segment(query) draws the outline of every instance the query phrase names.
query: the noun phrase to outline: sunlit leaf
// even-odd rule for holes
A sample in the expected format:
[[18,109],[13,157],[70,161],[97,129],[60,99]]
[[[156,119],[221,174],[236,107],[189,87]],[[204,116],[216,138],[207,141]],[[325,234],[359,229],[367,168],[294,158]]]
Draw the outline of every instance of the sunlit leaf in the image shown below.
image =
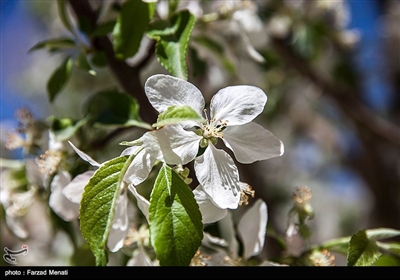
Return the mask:
[[131,57],[136,54],[140,46],[141,41],[149,22],[149,8],[148,4],[142,1],[133,0],[129,0],[123,3],[119,16],[113,30],[113,46],[117,58],[124,59]]
[[80,215],[80,228],[83,236],[88,243],[96,259],[96,266],[105,266],[108,261],[108,253],[106,247],[108,236],[112,225],[116,203],[120,190],[120,186],[122,179],[121,172],[128,158],[123,156],[115,158],[104,163],[98,168],[86,186],[81,200]]
[[377,244],[379,248],[387,251],[397,256],[398,257],[400,257],[400,243],[398,242],[382,243],[384,242],[377,242]]
[[368,238],[376,240],[386,239],[395,237],[400,236],[400,230],[398,230],[390,228],[378,228],[376,229],[372,229],[366,230],[366,235],[367,233]]
[[194,198],[193,192],[190,189],[179,176],[179,175],[168,166],[164,165],[160,170],[150,197],[149,213],[151,242],[155,250],[156,254],[161,266],[188,266],[190,262],[201,243],[203,236],[203,226],[201,220],[202,219],[199,207]]
[[151,38],[157,40],[156,51],[157,58],[161,65],[167,69],[171,74],[182,79],[187,79],[187,71],[186,54],[190,36],[195,23],[195,17],[189,11],[185,10],[176,14],[168,21],[155,21],[149,28],[149,32],[146,34]]
[[178,123],[189,120],[201,120],[201,117],[189,106],[170,106],[163,112],[159,115],[156,123],[151,126],[156,127],[161,127],[165,125],[168,125]]
[[375,240],[372,240],[368,238],[365,230],[361,230],[352,236],[350,241],[347,258],[347,262],[348,266],[369,266],[373,265],[376,260],[382,255]]
[[378,259],[374,264],[374,266],[400,266],[400,259],[393,256],[387,255],[381,255]]

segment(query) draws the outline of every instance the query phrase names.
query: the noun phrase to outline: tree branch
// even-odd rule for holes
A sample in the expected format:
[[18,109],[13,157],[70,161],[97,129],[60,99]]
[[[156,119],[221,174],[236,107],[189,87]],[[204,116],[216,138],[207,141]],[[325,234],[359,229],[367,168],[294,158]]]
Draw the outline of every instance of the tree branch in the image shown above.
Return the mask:
[[341,88],[320,76],[310,65],[306,60],[294,54],[290,47],[281,39],[271,37],[271,42],[273,47],[283,60],[296,69],[300,74],[308,79],[320,88],[323,93],[333,98],[344,112],[361,126],[366,128],[380,138],[390,142],[396,145],[400,146],[400,128],[397,126],[391,123],[363,104],[357,97],[356,93],[350,90]]
[[[144,92],[144,88],[139,76],[141,68],[145,65],[142,62],[139,67],[130,67],[125,61],[116,59],[112,44],[108,37],[103,36],[101,37],[97,37],[92,40],[92,44],[94,48],[105,53],[108,65],[111,71],[124,91],[137,99],[140,105],[140,113],[143,120],[149,123],[153,123],[156,121],[157,115],[155,110],[149,102]],[[68,0],[77,18],[87,20],[91,25],[93,30],[97,24],[97,17],[95,12],[87,0]],[[148,59],[144,58],[142,61],[147,62]],[[150,55],[149,51],[148,55]]]

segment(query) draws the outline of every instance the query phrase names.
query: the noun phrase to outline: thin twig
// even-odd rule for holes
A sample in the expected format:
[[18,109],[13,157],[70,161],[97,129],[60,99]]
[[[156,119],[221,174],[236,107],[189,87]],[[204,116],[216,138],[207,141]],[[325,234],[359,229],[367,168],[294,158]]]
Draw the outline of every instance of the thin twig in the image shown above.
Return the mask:
[[400,146],[400,128],[379,115],[374,111],[365,105],[357,98],[358,94],[352,90],[346,89],[334,84],[318,74],[316,70],[303,58],[295,54],[289,46],[281,39],[271,37],[271,41],[272,45],[277,53],[280,54],[281,58],[294,68],[303,76],[308,79],[321,89],[322,93],[326,94],[335,100],[340,107],[350,118],[370,131],[380,138],[388,141],[396,145]]

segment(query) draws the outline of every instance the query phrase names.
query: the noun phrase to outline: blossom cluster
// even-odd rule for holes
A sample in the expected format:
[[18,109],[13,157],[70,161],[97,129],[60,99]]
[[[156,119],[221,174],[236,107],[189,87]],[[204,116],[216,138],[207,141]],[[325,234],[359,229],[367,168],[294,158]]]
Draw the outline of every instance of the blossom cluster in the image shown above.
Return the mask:
[[[112,252],[120,250],[126,243],[132,233],[132,226],[128,214],[132,202],[128,198],[128,190],[135,196],[138,206],[149,223],[149,201],[137,191],[137,187],[147,179],[153,168],[159,162],[173,166],[175,170],[186,182],[190,182],[186,165],[193,161],[195,174],[199,185],[192,191],[200,210],[203,224],[211,223],[229,218],[229,209],[236,209],[243,204],[247,204],[248,195],[254,196],[254,192],[248,184],[240,180],[239,171],[233,158],[222,148],[222,144],[232,151],[237,161],[245,164],[280,156],[284,153],[282,141],[253,120],[262,113],[268,97],[260,88],[246,85],[230,86],[219,90],[211,100],[209,108],[206,108],[205,100],[199,89],[189,82],[172,76],[160,74],[149,77],[145,84],[145,92],[150,102],[160,115],[173,108],[188,108],[197,114],[198,118],[187,118],[160,126],[143,134],[140,138],[132,141],[125,141],[120,144],[129,146],[122,151],[121,156],[134,156],[126,170],[116,204],[114,218],[107,242],[108,249]],[[64,144],[54,138],[54,134],[50,133],[48,149],[37,161],[46,174],[42,180],[50,182],[51,193],[49,199],[49,205],[56,214],[66,221],[76,220],[79,216],[80,204],[85,187],[95,174],[95,170],[89,170],[72,178],[68,172],[59,168]],[[260,228],[254,229],[243,220],[244,226],[238,226],[239,235],[246,236],[246,231],[253,230],[257,236],[244,244],[247,248],[246,258],[261,251],[267,220],[266,203],[258,199],[251,212],[259,221]],[[74,145],[72,141],[67,141],[80,158],[97,168],[102,165]],[[142,257],[128,263],[152,264],[148,256],[141,254]],[[206,233],[203,242],[217,242]],[[52,164],[57,153],[57,167]],[[138,242],[140,249],[146,242]],[[136,238],[143,241],[147,238]],[[136,229],[141,226],[137,222]],[[47,164],[51,168],[44,168]]]

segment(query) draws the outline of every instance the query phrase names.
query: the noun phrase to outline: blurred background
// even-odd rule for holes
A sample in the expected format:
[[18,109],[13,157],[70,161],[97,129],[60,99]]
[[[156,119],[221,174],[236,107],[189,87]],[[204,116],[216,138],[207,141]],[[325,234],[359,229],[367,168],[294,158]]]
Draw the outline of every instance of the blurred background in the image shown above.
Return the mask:
[[[180,1],[181,8],[188,8],[197,18],[189,49],[189,80],[203,92],[207,101],[222,87],[237,84],[250,84],[260,87],[267,93],[268,101],[263,114],[256,120],[283,141],[285,148],[284,156],[249,165],[239,164],[241,179],[254,187],[257,196],[267,202],[269,217],[268,226],[279,235],[286,231],[294,188],[307,185],[313,194],[311,203],[316,216],[308,222],[312,231],[311,241],[316,244],[333,238],[350,235],[361,229],[385,227],[400,229],[400,0],[289,0],[283,1]],[[21,149],[6,149],[7,133],[18,126],[17,109],[28,108],[36,119],[45,121],[50,116],[79,120],[82,116],[82,103],[98,90],[112,86],[122,87],[108,68],[96,69],[97,75],[93,76],[78,69],[74,70],[65,87],[53,102],[47,101],[46,84],[51,74],[65,57],[65,53],[50,53],[44,50],[29,51],[36,43],[51,38],[58,38],[69,35],[59,18],[56,1],[35,0],[27,1],[1,1],[0,21],[0,121],[1,159],[23,159]],[[26,258],[18,258],[25,265],[37,264],[38,257],[42,265],[68,265],[73,250],[67,236],[61,232],[54,233],[49,222],[41,218],[46,211],[44,205],[32,205],[23,220],[30,234],[25,238],[16,237],[6,226],[4,209],[1,215],[1,247],[20,248],[21,244],[28,244],[33,252]],[[147,77],[156,73],[168,73],[152,54],[138,76],[143,85]],[[97,151],[96,158],[98,162],[120,153],[118,142],[131,132],[128,131],[109,141],[106,154]],[[274,240],[268,240],[264,249],[266,256],[273,256],[278,249]],[[164,1],[158,1],[157,12],[162,17]],[[151,48],[148,38],[144,38],[142,49]],[[134,68],[135,57],[126,62]],[[110,6],[121,1],[104,1]],[[100,5],[100,1],[89,1],[93,6]],[[7,181],[2,171],[2,185]],[[70,9],[71,19],[75,14]]]

